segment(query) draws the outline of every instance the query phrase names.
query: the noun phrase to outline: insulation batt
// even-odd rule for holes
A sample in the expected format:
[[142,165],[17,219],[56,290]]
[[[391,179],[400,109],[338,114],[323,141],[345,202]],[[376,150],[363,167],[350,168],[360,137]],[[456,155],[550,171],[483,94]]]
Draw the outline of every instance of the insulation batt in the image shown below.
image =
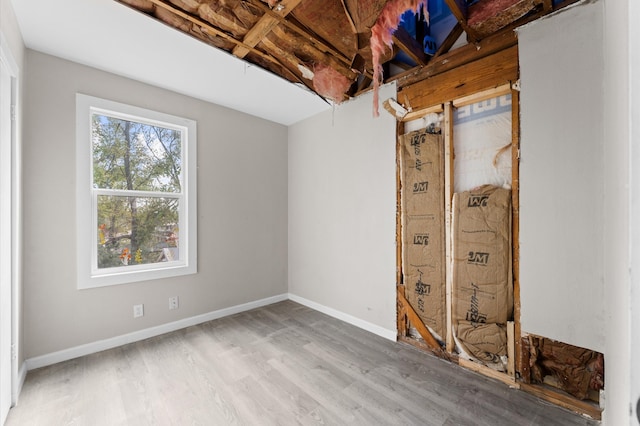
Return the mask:
[[402,16],[406,11],[411,10],[416,13],[421,5],[426,7],[427,0],[391,0],[385,6],[371,30],[372,35],[370,41],[373,64],[374,116],[379,116],[379,104],[378,91],[383,78],[382,64],[380,63],[380,59],[386,49],[392,48],[393,42],[392,37],[398,26]]
[[342,102],[344,98],[344,93],[348,90],[352,83],[349,79],[334,69],[323,64],[319,64],[314,68],[313,86],[317,93],[324,97],[329,99],[338,104]]

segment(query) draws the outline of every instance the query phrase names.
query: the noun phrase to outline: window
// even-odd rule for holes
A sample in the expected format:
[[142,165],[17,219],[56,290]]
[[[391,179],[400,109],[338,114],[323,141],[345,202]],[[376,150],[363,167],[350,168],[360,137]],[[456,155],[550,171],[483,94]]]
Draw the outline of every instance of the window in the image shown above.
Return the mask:
[[76,99],[77,119],[77,218],[78,288],[89,288],[189,274],[197,272],[196,237],[196,121],[79,94]]

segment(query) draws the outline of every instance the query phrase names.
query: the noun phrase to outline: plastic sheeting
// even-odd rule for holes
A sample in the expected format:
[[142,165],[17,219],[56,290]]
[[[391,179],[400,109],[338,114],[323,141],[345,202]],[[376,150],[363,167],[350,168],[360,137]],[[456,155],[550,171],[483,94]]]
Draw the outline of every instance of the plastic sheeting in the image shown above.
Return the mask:
[[505,95],[458,108],[454,111],[454,192],[462,192],[487,184],[502,187],[510,188],[512,180],[512,162],[510,145],[512,141],[511,95]]

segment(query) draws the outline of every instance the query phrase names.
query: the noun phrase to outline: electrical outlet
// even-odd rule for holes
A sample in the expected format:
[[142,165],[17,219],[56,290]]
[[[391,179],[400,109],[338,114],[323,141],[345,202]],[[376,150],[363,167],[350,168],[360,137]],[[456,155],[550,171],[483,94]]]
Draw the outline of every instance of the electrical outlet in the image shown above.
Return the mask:
[[178,309],[179,305],[179,301],[178,296],[174,296],[169,298],[169,309],[171,310]]
[[144,314],[144,305],[142,304],[138,304],[133,306],[133,314],[134,318],[142,317]]

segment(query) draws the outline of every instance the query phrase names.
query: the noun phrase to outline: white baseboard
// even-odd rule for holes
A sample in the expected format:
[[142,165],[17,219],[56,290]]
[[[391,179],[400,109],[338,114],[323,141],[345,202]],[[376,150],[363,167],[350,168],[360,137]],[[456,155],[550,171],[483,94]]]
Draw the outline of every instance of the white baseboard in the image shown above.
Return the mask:
[[317,311],[321,312],[338,319],[382,337],[395,342],[397,339],[397,331],[384,328],[348,314],[320,304],[293,294],[289,292],[288,296],[289,300],[299,303]]
[[27,359],[23,365],[26,366],[24,374],[26,377],[26,371],[46,366],[109,349],[153,337],[170,332],[206,322],[275,303],[289,299],[287,293],[263,299],[234,306],[187,318],[173,322],[123,335],[86,344],[55,352],[32,358]]
[[61,362],[124,345],[213,320],[286,300],[291,300],[375,334],[392,341],[396,341],[397,334],[396,330],[390,330],[337,310],[290,293],[275,296],[222,309],[131,333],[82,345],[27,359],[20,368],[20,389],[24,382],[27,371]]

